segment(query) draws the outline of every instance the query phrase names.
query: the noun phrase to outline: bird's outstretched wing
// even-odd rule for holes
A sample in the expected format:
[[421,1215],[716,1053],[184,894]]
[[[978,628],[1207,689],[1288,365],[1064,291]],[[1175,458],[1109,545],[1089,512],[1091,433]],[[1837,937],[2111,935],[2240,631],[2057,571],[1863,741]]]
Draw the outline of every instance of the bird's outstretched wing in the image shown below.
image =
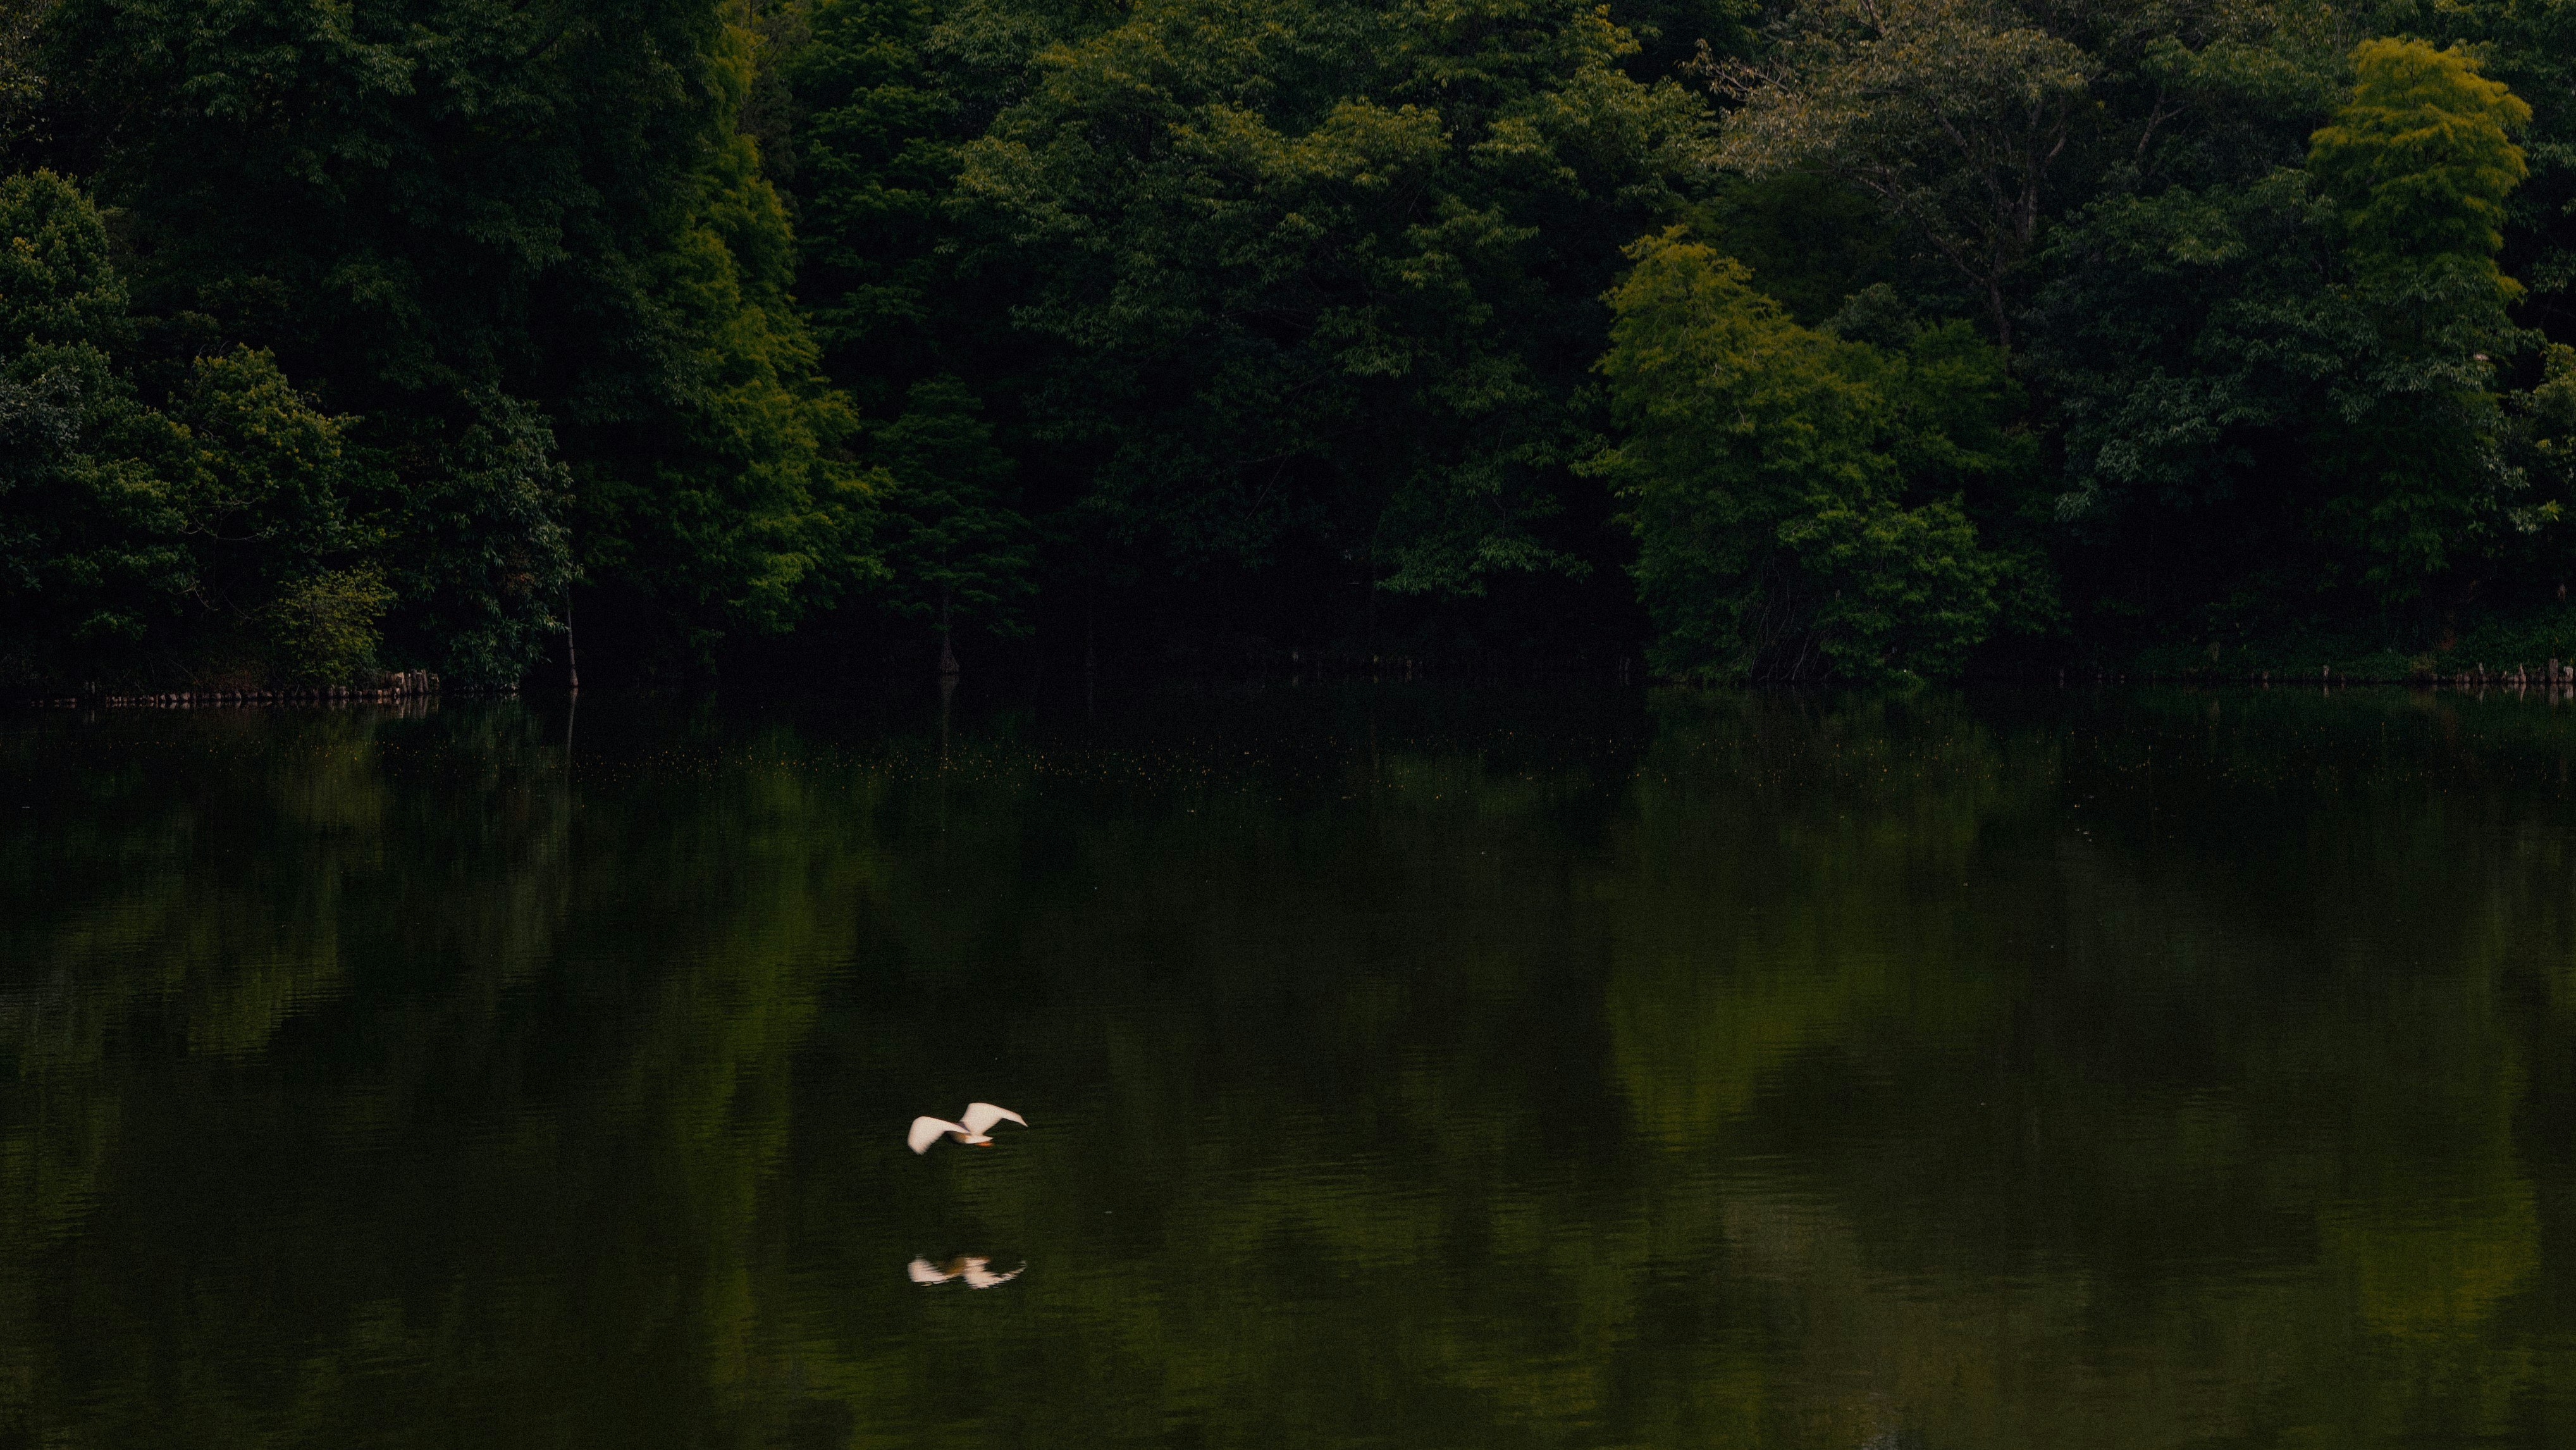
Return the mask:
[[917,1284],[930,1285],[946,1282],[959,1276],[945,1272],[925,1259],[917,1257],[906,1267],[909,1280]]
[[907,1135],[908,1146],[917,1154],[924,1154],[944,1133],[968,1131],[959,1124],[922,1115],[913,1120]]
[[1025,1271],[1025,1265],[1006,1273],[994,1273],[987,1266],[988,1260],[978,1258],[969,1261],[961,1276],[971,1289],[981,1289],[993,1287],[1009,1282]]
[[968,1131],[979,1135],[988,1133],[996,1123],[1006,1120],[1027,1127],[1027,1121],[1016,1112],[986,1102],[975,1102],[968,1105],[962,1120]]

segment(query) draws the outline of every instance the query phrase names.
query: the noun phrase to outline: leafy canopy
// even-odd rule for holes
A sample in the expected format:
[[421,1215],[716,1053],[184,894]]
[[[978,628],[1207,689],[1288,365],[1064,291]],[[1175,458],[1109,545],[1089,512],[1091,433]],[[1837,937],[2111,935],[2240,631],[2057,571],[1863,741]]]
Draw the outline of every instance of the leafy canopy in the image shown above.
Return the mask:
[[348,420],[326,414],[290,385],[268,353],[239,348],[190,361],[161,407],[148,406],[111,355],[132,331],[124,285],[109,260],[106,229],[88,197],[49,171],[0,179],[0,526],[0,672],[21,678],[134,677],[173,655],[208,673],[339,683],[375,665],[380,619],[390,601],[374,533],[351,512],[365,475],[346,443]]
[[1404,591],[1473,595],[1498,573],[1582,570],[1588,561],[1557,532],[1570,464],[1588,445],[1576,398],[1603,319],[1596,299],[1625,240],[1674,214],[1692,181],[1706,121],[1703,103],[1672,80],[1640,81],[1623,69],[1639,42],[1601,11],[1575,0],[1483,0],[1471,6],[1314,0],[1146,0],[1103,27],[1038,50],[1024,91],[965,150],[958,199],[1026,281],[1012,318],[1062,351],[1029,389],[1038,435],[1084,449],[1084,498],[1116,537],[1185,571],[1248,569],[1308,550],[1349,561],[1365,581]]
[[[2311,139],[2307,169],[2340,207],[2355,259],[2369,270],[2416,266],[2434,257],[2458,257],[2489,265],[2502,246],[2506,196],[2529,174],[2523,152],[2512,138],[2531,121],[2531,108],[2503,84],[2480,75],[2480,60],[2456,46],[2440,50],[2421,40],[2386,38],[2363,41],[2351,54],[2356,78],[2351,97]],[[2520,294],[2520,285],[2498,275],[2497,284],[2508,300]]]
[[1675,228],[1631,248],[1637,266],[1611,294],[1611,346],[1601,362],[1624,439],[1592,464],[1622,497],[1641,552],[1633,571],[1660,637],[1649,658],[1665,672],[1712,680],[1826,672],[1861,679],[1955,673],[2023,590],[2011,576],[2031,566],[1988,545],[1952,491],[2028,467],[2025,442],[2001,427],[2013,404],[2000,353],[1956,323],[1911,332],[1897,351],[1800,326],[1733,261]]

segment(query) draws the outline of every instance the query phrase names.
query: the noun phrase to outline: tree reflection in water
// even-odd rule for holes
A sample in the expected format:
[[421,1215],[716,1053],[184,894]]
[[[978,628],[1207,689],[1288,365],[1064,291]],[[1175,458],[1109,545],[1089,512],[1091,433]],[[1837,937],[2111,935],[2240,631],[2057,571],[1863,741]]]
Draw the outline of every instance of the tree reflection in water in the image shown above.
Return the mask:
[[[2563,730],[2544,706],[2389,695],[1835,698],[1351,689],[1166,697],[1091,721],[926,703],[915,725],[592,702],[570,770],[561,707],[13,719],[0,738],[14,817],[0,827],[0,1438],[76,1446],[306,1444],[2092,1445],[2565,1443],[2576,1376],[2568,1235],[2576,894]],[[918,1106],[982,1094],[1049,1125],[994,1152],[913,1154],[898,1140]]]

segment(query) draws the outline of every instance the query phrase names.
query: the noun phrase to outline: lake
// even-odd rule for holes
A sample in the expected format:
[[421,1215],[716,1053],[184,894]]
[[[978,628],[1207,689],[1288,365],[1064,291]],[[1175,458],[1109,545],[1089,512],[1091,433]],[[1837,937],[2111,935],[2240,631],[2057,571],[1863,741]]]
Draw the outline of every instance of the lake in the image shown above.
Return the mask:
[[[0,1444],[61,1446],[1794,1447],[2567,1446],[2576,1436],[2576,711],[2538,696],[2157,690],[1861,697],[1306,684],[1115,692],[1020,707],[964,692],[721,707],[602,696],[385,710],[14,713],[0,733]],[[1021,1112],[989,1145],[907,1150],[905,1125],[984,1099]]]

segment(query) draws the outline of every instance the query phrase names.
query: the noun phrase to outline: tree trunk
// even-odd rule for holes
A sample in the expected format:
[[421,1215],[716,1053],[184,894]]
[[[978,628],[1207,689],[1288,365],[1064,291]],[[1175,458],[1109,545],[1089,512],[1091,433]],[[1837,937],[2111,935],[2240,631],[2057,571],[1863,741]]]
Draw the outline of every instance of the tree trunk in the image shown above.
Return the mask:
[[942,645],[939,672],[942,676],[955,676],[961,672],[953,650],[951,619],[951,597],[949,591],[943,587],[941,608],[940,627]]
[[1364,579],[1365,642],[1374,665],[1376,647],[1376,595],[1373,542],[1366,556]]
[[944,768],[949,754],[950,722],[954,695],[957,687],[957,675],[952,671],[941,676],[939,684],[939,758]]
[[568,678],[568,685],[571,693],[578,694],[579,680],[572,615],[571,596],[568,587],[565,611]]

